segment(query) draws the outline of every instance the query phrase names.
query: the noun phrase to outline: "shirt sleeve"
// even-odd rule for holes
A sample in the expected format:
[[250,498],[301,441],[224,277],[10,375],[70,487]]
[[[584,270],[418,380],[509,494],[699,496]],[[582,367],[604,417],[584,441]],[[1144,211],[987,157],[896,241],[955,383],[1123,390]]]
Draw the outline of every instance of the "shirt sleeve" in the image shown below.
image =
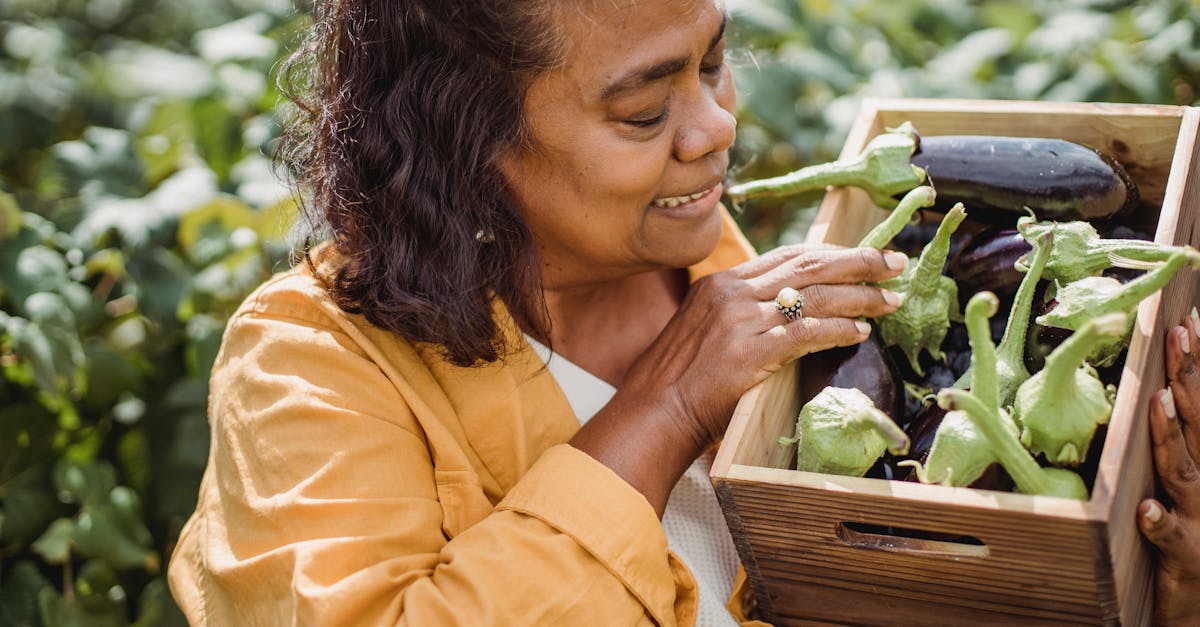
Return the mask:
[[625,624],[690,622],[695,612],[694,583],[669,550],[653,509],[638,492],[593,458],[565,444],[547,450],[491,513],[450,540],[443,531],[444,508],[455,504],[441,502],[429,442],[403,397],[361,349],[341,330],[294,317],[242,314],[229,326],[214,374],[210,410],[214,441],[197,511],[184,530],[171,564],[170,580],[177,599],[193,624],[298,625]]

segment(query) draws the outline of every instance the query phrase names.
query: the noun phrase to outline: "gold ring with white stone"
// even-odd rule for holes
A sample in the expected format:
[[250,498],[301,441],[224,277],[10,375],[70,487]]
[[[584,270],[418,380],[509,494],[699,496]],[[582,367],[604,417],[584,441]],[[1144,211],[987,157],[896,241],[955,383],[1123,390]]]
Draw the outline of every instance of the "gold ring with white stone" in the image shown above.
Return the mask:
[[778,293],[775,299],[775,305],[777,310],[784,315],[789,322],[803,317],[803,298],[799,291],[790,287],[784,287]]

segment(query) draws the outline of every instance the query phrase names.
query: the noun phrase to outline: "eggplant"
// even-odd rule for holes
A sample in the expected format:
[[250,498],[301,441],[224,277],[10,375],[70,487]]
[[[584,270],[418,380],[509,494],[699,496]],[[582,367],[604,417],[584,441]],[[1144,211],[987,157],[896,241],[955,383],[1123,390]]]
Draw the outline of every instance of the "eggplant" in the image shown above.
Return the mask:
[[1016,228],[992,228],[976,235],[951,258],[947,267],[947,273],[959,283],[961,293],[970,295],[980,291],[990,291],[1002,297],[1015,293],[1025,274],[1015,268],[1016,261],[1031,251],[1032,247]]
[[898,424],[902,423],[904,408],[904,389],[895,364],[873,334],[864,341],[854,346],[834,348],[812,353],[802,358],[802,372],[800,387],[801,398],[806,401],[815,397],[826,387],[857,388],[867,395],[878,409],[884,412]]
[[[948,411],[936,404],[932,404],[924,413],[912,422],[906,432],[910,438],[910,450],[905,459],[918,461],[922,466],[926,464],[937,432]],[[978,478],[967,485],[971,488],[1000,491],[1012,491],[1012,481],[999,463],[993,463],[988,466]],[[911,482],[918,482],[919,478],[915,466],[911,464],[895,464],[900,467],[898,479]]]
[[911,158],[912,164],[924,169],[937,191],[937,209],[946,210],[960,201],[966,206],[973,219],[1001,226],[1011,226],[1031,209],[1040,220],[1068,221],[1075,220],[1103,220],[1127,212],[1137,205],[1139,195],[1136,186],[1123,167],[1109,156],[1089,146],[1059,139],[969,135],[946,135],[942,136],[919,136],[917,148]]

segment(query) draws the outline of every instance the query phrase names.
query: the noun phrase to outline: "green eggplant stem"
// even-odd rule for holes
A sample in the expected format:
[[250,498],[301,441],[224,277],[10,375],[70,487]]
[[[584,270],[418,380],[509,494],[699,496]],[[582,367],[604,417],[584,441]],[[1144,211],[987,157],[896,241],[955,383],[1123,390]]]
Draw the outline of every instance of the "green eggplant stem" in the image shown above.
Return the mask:
[[1043,470],[1021,444],[1016,435],[1006,431],[1002,425],[1003,418],[996,407],[989,407],[976,396],[974,389],[970,392],[946,387],[938,395],[939,406],[945,409],[956,409],[964,411],[991,444],[1000,463],[1012,478],[1020,491],[1026,494],[1036,494],[1045,495],[1053,492],[1051,485],[1044,476]]
[[970,385],[973,394],[987,406],[996,408],[1000,406],[995,347],[992,343],[988,320],[998,311],[999,301],[995,294],[988,292],[981,292],[974,295],[969,301],[965,311],[965,322],[972,351],[970,368],[973,374]]
[[909,191],[900,201],[894,210],[881,222],[877,225],[859,242],[858,247],[882,249],[911,221],[913,216],[919,209],[933,206],[936,199],[936,193],[933,187],[927,186],[919,186]]
[[1132,311],[1141,301],[1166,285],[1178,270],[1185,264],[1195,267],[1200,266],[1200,252],[1190,248],[1186,248],[1181,251],[1172,254],[1162,265],[1125,285],[1115,297],[1106,302],[1102,310],[1094,313],[1099,314]]
[[1043,368],[1045,381],[1042,389],[1050,393],[1061,394],[1066,390],[1076,390],[1075,371],[1081,366],[1097,345],[1110,337],[1122,334],[1126,327],[1128,315],[1122,312],[1114,312],[1099,317],[1072,334],[1047,357]]
[[[997,361],[1007,365],[1012,376],[1010,380],[1001,380],[998,384],[1000,389],[999,398],[1001,406],[1010,404],[1017,388],[1030,376],[1024,362],[1024,354],[1029,320],[1032,315],[1033,302],[1036,288],[1048,261],[1053,243],[1053,230],[1038,235],[1033,242],[1034,250],[1034,258],[1031,266],[1027,269],[1015,295],[1002,339],[996,350]],[[969,368],[956,382],[953,387],[961,389],[969,389],[973,369]]]
[[921,286],[925,289],[936,289],[939,280],[943,275],[943,270],[949,253],[950,241],[951,236],[966,217],[966,213],[962,203],[956,203],[942,220],[930,244],[922,249],[910,279],[910,285]]
[[925,170],[911,163],[910,159],[917,146],[917,135],[910,122],[905,122],[898,127],[879,134],[869,142],[860,154],[850,158],[805,167],[781,176],[738,184],[728,188],[727,193],[735,202],[756,197],[790,195],[824,188],[828,186],[853,186],[863,189],[875,204],[882,207],[894,204],[893,195],[908,191],[924,182],[926,178]]

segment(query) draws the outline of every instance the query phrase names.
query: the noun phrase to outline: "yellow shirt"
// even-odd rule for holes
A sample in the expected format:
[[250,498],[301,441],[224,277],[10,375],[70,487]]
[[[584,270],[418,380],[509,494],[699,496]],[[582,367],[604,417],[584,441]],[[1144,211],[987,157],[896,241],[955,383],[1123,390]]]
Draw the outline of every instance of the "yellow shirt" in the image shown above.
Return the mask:
[[[483,367],[463,368],[448,364],[433,348],[415,346],[337,307],[302,263],[259,287],[230,319],[212,376],[209,409],[212,445],[195,513],[185,526],[170,562],[169,581],[175,598],[192,624],[251,626],[264,625],[692,625],[697,601],[695,579],[670,551],[656,513],[642,495],[597,461],[566,444],[580,426],[562,393],[538,357],[527,348]],[[693,279],[747,260],[754,252],[726,213],[723,234],[715,253],[689,270]],[[507,312],[499,306],[496,315],[512,346],[526,346]]]

